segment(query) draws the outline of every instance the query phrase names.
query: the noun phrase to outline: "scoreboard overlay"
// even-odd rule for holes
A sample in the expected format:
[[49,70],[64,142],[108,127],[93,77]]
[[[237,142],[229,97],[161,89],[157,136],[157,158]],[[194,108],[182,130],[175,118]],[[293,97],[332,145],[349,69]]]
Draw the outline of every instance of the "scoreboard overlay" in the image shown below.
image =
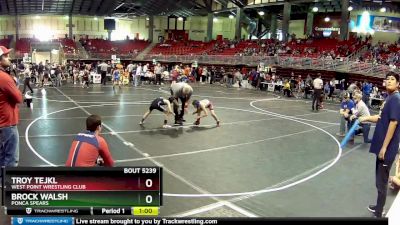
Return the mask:
[[6,207],[7,214],[12,215],[134,215],[157,216],[163,199],[162,190],[162,167],[116,167],[108,168],[96,167],[92,168],[76,167],[53,167],[49,168],[41,167],[13,167],[3,169],[3,180],[2,205]]

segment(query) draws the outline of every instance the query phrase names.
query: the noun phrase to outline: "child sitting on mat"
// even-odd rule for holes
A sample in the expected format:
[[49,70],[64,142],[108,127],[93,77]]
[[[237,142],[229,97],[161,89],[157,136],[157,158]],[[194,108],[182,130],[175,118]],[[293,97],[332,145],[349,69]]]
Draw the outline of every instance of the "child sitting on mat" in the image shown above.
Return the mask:
[[[193,100],[192,104],[195,108],[196,110],[197,111],[193,112],[193,115],[197,114],[196,120],[194,123],[194,125],[199,125],[200,123],[200,119],[204,117],[208,116],[207,110],[208,108],[210,112],[212,117],[214,118],[217,124],[217,128],[218,127],[220,126],[220,122],[218,119],[217,115],[216,115],[214,110],[213,105],[208,99],[205,99],[200,101],[196,100]],[[204,113],[204,115],[200,115],[202,114],[203,111]]]

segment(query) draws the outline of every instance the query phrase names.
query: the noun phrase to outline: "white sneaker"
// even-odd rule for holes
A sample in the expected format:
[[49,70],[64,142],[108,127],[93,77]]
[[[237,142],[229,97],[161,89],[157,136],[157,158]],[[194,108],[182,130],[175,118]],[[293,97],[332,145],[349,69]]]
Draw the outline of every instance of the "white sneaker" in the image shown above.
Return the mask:
[[164,125],[161,127],[166,128],[171,128],[171,126],[169,125]]
[[140,120],[139,125],[143,125],[143,123],[145,122],[141,121]]

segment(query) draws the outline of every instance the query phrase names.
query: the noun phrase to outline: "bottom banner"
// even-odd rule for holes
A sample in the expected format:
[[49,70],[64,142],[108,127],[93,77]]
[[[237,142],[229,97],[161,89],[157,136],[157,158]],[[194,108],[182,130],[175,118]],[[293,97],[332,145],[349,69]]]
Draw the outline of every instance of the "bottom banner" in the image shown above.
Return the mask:
[[50,225],[78,225],[82,224],[91,225],[105,224],[126,225],[161,225],[184,224],[206,225],[227,224],[253,224],[286,225],[298,225],[304,223],[308,225],[322,225],[330,224],[334,225],[346,223],[354,225],[360,224],[361,225],[388,225],[388,221],[387,218],[378,219],[370,218],[143,218],[121,217],[109,218],[111,217],[98,217],[83,218],[71,217],[12,217],[12,225],[19,225],[41,224]]
[[170,217],[162,218],[143,218],[137,217],[133,218],[125,217],[107,217],[109,218],[98,217],[86,218],[75,218],[75,225],[86,224],[96,225],[101,224],[109,224],[132,225],[165,225],[182,224],[205,225],[213,225],[234,224],[241,225],[246,224],[291,225],[307,224],[308,225],[336,225],[346,223],[353,225],[388,225],[388,221],[387,218],[378,219],[372,218],[168,218]]

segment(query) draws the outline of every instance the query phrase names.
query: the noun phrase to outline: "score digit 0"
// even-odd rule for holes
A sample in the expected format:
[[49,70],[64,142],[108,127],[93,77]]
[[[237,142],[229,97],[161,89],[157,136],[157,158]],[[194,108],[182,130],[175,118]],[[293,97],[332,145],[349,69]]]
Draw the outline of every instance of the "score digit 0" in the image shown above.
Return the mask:
[[147,179],[145,182],[146,187],[150,188],[151,186],[152,188],[152,183],[153,185],[152,180],[153,179]]
[[152,204],[152,196],[151,195],[147,195],[145,198],[146,203],[150,204],[151,202]]

